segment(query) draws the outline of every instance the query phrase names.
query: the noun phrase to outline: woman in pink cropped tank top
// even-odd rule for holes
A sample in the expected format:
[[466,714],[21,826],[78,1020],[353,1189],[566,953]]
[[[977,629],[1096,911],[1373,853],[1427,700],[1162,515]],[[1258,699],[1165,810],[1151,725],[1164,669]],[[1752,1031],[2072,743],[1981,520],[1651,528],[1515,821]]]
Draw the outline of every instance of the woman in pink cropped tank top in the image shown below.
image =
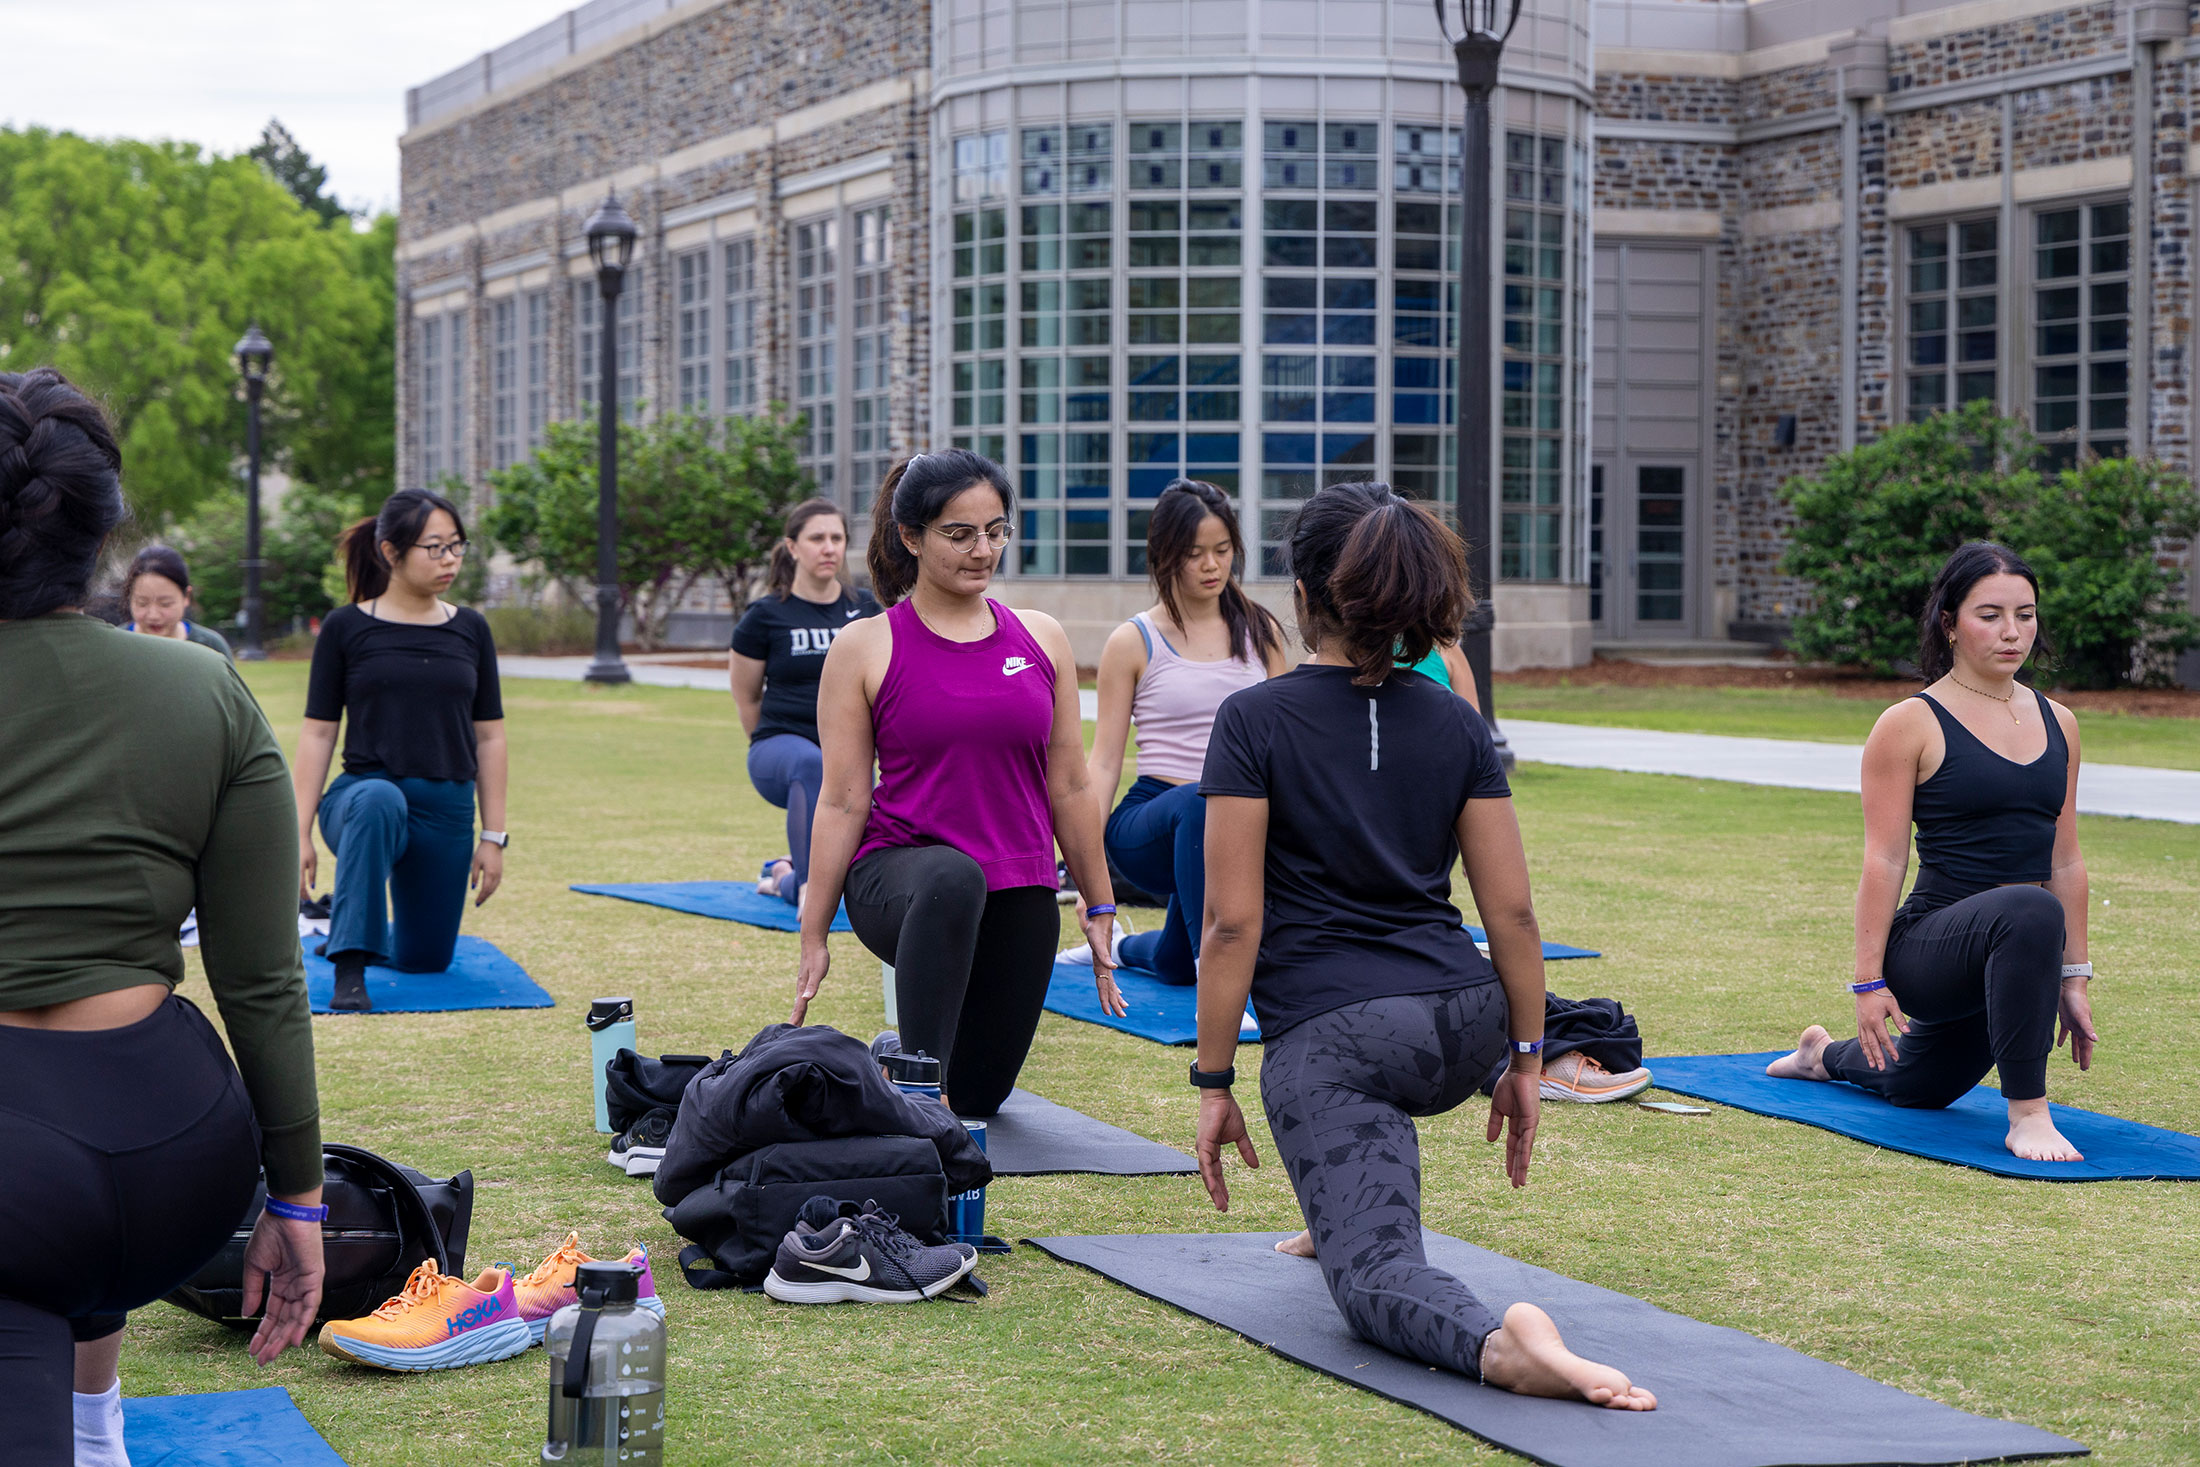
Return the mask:
[[[1060,935],[1054,852],[1058,845],[1081,889],[1098,898],[1089,927],[1105,935],[1112,912],[1098,805],[1086,784],[1075,666],[1067,635],[1048,615],[1014,612],[985,594],[1011,532],[1014,492],[1001,468],[974,453],[960,450],[915,456],[888,475],[877,500],[868,557],[875,593],[891,610],[843,629],[833,642],[822,671],[817,712],[824,767],[802,913],[801,956],[792,1022],[800,1024],[830,967],[827,927],[843,899],[857,937],[895,970],[901,1046],[941,1060],[945,1098],[960,1116],[994,1115],[1012,1089],[1037,1027]],[[1108,963],[1095,968],[1100,1001],[1111,1013],[1126,1013]]]
[[[1224,698],[1285,670],[1280,628],[1273,617],[1244,593],[1237,577],[1244,549],[1235,513],[1216,485],[1178,479],[1158,497],[1149,524],[1147,565],[1159,602],[1113,632],[1100,660],[1097,732],[1089,762],[1090,783],[1104,813],[1120,783],[1128,732],[1137,728],[1139,776],[1105,820],[1106,854],[1127,879],[1168,902],[1158,930],[1118,938],[1113,960],[1178,985],[1194,984],[1204,903],[1205,813],[1198,787],[1212,724]],[[1091,961],[1090,942],[1063,955],[1069,961]]]

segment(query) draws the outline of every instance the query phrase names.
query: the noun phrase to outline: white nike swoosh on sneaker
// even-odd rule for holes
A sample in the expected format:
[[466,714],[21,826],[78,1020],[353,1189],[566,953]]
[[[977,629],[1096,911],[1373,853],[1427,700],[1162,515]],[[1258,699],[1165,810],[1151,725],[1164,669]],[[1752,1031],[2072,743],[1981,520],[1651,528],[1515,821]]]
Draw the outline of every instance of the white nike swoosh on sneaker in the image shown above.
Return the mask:
[[854,1268],[804,1260],[804,1266],[823,1272],[845,1277],[854,1281],[865,1281],[871,1276],[870,1260],[867,1256],[861,1259],[860,1265]]

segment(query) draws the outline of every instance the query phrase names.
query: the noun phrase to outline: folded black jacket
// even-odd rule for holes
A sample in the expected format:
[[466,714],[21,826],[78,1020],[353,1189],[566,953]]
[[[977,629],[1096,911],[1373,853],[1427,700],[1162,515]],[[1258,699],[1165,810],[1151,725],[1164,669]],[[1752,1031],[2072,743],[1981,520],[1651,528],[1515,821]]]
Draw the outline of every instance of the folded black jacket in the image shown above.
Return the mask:
[[865,1043],[828,1026],[775,1024],[760,1031],[740,1053],[710,1062],[686,1087],[653,1184],[656,1199],[670,1207],[761,1146],[855,1136],[913,1136],[930,1141],[937,1148],[950,1195],[988,1184],[993,1173],[985,1156],[950,1110],[932,1100],[909,1097],[888,1083]]
[[[1622,1074],[1641,1066],[1644,1049],[1635,1020],[1616,1000],[1605,998],[1572,1000],[1547,992],[1542,1062],[1545,1066],[1566,1053],[1581,1051],[1611,1073]],[[1497,1062],[1483,1082],[1482,1093],[1491,1093],[1509,1065],[1509,1054]]]

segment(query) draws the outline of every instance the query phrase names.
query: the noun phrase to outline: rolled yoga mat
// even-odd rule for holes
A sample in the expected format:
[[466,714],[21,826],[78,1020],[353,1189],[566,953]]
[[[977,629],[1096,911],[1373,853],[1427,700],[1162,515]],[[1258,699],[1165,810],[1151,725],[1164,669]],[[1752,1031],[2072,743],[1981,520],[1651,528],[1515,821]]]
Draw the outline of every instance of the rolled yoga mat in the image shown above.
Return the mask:
[[1782,1051],[1647,1059],[1657,1088],[1827,1130],[1873,1146],[2014,1178],[2053,1181],[2200,1180],[2200,1137],[2062,1105],[2050,1105],[2055,1125],[2085,1158],[2075,1164],[2022,1160],[2006,1150],[2007,1111],[2000,1091],[1981,1084],[1944,1111],[1902,1108],[1847,1083],[1776,1079],[1763,1073],[1766,1064],[1790,1051]]
[[987,1120],[987,1153],[996,1177],[1076,1173],[1128,1176],[1196,1174],[1195,1160],[1168,1146],[1091,1117],[1019,1088],[1013,1091],[1000,1112]]
[[1283,1233],[1089,1236],[1028,1239],[1055,1258],[1089,1268],[1144,1295],[1221,1325],[1292,1361],[1440,1418],[1486,1441],[1553,1467],[1923,1467],[2084,1454],[2083,1445],[2028,1426],[1977,1416],[1907,1393],[1735,1329],[1711,1325],[1430,1232],[1424,1234],[1430,1262],[1454,1273],[1495,1306],[1526,1300],[1547,1309],[1576,1353],[1610,1363],[1658,1397],[1655,1412],[1631,1412],[1518,1396],[1383,1350],[1353,1336],[1328,1293],[1317,1263],[1273,1252]]
[[[366,970],[366,987],[375,1013],[455,1011],[506,1008],[554,1007],[554,998],[531,979],[517,963],[483,938],[460,935],[451,965],[442,973],[411,973],[371,964]],[[305,960],[309,1000],[314,1014],[329,1014],[334,977],[332,964],[308,947]]]
[[[774,897],[759,894],[752,883],[713,881],[612,884],[576,884],[569,888],[578,893],[605,896],[767,929],[791,932],[800,931],[797,909]],[[830,931],[837,933],[851,933],[844,907],[836,913]]]
[[125,1397],[122,1402],[125,1447],[134,1467],[306,1467],[345,1467],[345,1463],[298,1410],[285,1388],[268,1387],[241,1391],[156,1397]]

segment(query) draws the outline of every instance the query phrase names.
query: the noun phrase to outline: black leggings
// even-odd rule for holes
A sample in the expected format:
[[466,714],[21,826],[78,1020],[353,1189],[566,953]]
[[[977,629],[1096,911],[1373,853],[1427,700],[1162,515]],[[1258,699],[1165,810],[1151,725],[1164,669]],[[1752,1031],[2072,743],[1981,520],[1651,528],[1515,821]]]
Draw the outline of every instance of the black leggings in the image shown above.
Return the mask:
[[971,857],[948,846],[883,848],[864,857],[850,869],[844,891],[850,924],[868,950],[894,966],[901,1041],[906,1051],[922,1050],[942,1060],[944,1091],[957,1115],[983,1118],[995,1114],[1009,1096],[1035,1034],[1062,928],[1054,890],[1037,886],[987,891],[983,871]]
[[1501,985],[1491,982],[1452,991],[1364,1000],[1310,1018],[1266,1041],[1260,1075],[1262,1100],[1332,1297],[1355,1334],[1396,1353],[1479,1379],[1482,1344],[1502,1321],[1462,1280],[1427,1263],[1422,1235],[1420,1158],[1413,1117],[1442,1114],[1466,1102],[1507,1051],[1507,1000]]
[[259,1132],[242,1081],[209,1022],[189,1001],[173,995],[148,1018],[121,1029],[83,1032],[0,1028],[0,1257],[0,1454],[13,1467],[69,1467],[73,1460],[73,1342],[113,1333],[125,1312],[153,1301],[191,1277],[228,1240],[252,1201],[259,1176]]
[[1884,1071],[1872,1069],[1857,1038],[1829,1043],[1821,1060],[1833,1077],[1872,1091],[1900,1107],[1945,1108],[1971,1090],[1991,1068],[1998,1068],[2003,1096],[2010,1101],[2043,1098],[2057,1015],[2066,919],[2059,899],[2040,886],[2016,885],[1993,888],[1935,908],[1925,877],[1923,901],[1915,891],[1891,926],[1882,972],[1911,1027],[1896,1043],[1896,1060]]

